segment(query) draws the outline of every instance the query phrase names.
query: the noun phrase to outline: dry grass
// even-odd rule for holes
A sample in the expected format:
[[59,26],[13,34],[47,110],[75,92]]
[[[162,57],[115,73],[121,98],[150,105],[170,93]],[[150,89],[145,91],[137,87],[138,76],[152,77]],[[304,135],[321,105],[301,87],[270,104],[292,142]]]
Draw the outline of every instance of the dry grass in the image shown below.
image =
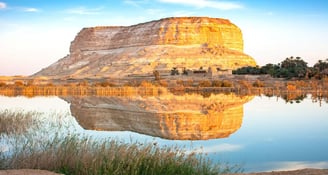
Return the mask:
[[25,132],[27,132],[28,129],[34,126],[37,122],[37,120],[32,116],[39,115],[35,112],[30,112],[26,113],[23,115],[19,112],[15,112],[7,110],[0,112],[0,134],[4,134],[8,135],[15,134],[21,134]]
[[207,80],[201,80],[199,83],[199,87],[211,87],[212,85],[211,81]]
[[16,114],[8,113],[0,114],[0,118],[10,118],[10,116],[16,117],[9,121],[6,126],[0,125],[5,128],[12,124],[11,135],[7,135],[8,132],[2,132],[0,136],[0,140],[6,138],[11,146],[9,151],[0,151],[0,169],[41,169],[68,174],[218,174],[222,172],[229,172],[234,171],[228,166],[219,166],[219,164],[212,164],[208,158],[203,154],[198,154],[194,153],[188,154],[182,149],[178,147],[160,147],[155,143],[139,143],[137,142],[128,144],[116,140],[106,139],[100,140],[95,138],[84,136],[67,131],[61,132],[56,128],[51,128],[46,131],[32,130],[23,133],[19,130],[14,129],[21,127],[20,120],[31,120],[32,122],[28,126],[37,128],[45,123],[35,121],[31,115],[37,115],[39,114],[20,113]]
[[257,80],[252,84],[254,88],[255,87],[265,87],[265,85],[263,81]]
[[88,138],[76,136],[68,136],[62,139],[57,140],[47,145],[48,147],[45,151],[31,150],[27,150],[27,153],[22,153],[15,157],[10,166],[14,168],[29,168],[46,169],[67,174],[215,174],[217,173],[216,169],[212,168],[207,160],[199,158],[195,155],[185,155],[182,151],[177,148],[160,148],[153,144],[147,144],[145,145],[137,143],[133,144],[126,144],[111,140],[96,141],[91,138]]

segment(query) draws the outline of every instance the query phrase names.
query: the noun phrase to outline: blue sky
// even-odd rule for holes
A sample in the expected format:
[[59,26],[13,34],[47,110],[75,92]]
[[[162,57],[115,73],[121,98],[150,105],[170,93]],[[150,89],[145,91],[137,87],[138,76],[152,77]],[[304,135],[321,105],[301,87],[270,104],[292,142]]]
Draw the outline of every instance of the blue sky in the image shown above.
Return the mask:
[[318,60],[328,58],[328,1],[324,0],[265,0],[261,1],[243,0],[120,0],[83,0],[75,1],[59,0],[55,1],[33,0],[0,0],[0,75],[30,75],[51,64],[69,53],[69,44],[83,27],[113,25],[130,25],[162,18],[176,16],[207,16],[228,19],[242,29],[244,40],[244,51],[255,59],[260,66],[268,63],[277,63],[290,56],[300,56],[312,66]]

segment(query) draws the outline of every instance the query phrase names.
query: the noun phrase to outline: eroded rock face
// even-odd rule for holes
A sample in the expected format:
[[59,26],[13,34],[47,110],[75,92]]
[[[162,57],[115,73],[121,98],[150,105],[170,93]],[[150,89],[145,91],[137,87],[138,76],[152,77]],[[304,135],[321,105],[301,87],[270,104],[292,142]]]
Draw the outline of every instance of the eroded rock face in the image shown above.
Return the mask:
[[225,47],[234,50],[243,51],[243,44],[242,35],[240,29],[228,20],[215,18],[169,18],[155,21],[154,21],[126,27],[105,27],[83,28],[72,43],[70,52],[73,53],[78,50],[85,51],[102,50],[106,50],[129,47],[139,47],[153,45],[183,45],[204,44],[208,44]]
[[174,140],[204,140],[218,138],[224,138],[235,132],[241,127],[243,115],[243,104],[252,99],[250,96],[239,97],[233,94],[227,95],[222,94],[212,95],[206,98],[198,94],[188,94],[176,96],[169,93],[156,97],[143,97],[139,96],[129,97],[65,97],[64,99],[71,104],[71,112],[81,126],[86,129],[93,130],[124,131],[131,131],[143,134]]
[[168,18],[125,27],[121,26],[115,27],[95,27],[82,29],[71,44],[70,50],[70,54],[47,68],[37,73],[36,75],[51,76],[80,76],[84,77],[93,76],[116,76],[120,77],[135,74],[150,74],[157,69],[170,69],[173,67],[185,67],[191,69],[198,69],[200,66],[205,67],[216,66],[225,69],[233,69],[245,66],[255,66],[256,64],[253,58],[243,53],[243,42],[241,30],[227,19],[200,17],[179,17],[177,18]]

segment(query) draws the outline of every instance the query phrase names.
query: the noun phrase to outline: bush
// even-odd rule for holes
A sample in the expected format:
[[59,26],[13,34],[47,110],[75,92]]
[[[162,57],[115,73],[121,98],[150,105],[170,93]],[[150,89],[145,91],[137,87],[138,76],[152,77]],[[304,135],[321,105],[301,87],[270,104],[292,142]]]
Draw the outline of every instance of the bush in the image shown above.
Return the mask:
[[159,85],[163,87],[168,87],[168,82],[165,80],[159,80]]
[[184,84],[183,80],[176,80],[176,84],[182,86],[184,86]]
[[215,87],[222,87],[222,82],[218,80],[213,80],[212,82],[212,86]]
[[129,81],[125,84],[123,85],[126,86],[135,87],[140,86],[140,82],[135,80],[130,80],[132,81]]
[[297,89],[295,85],[293,84],[288,83],[287,86],[287,90],[289,91],[293,91]]
[[145,80],[141,82],[139,86],[142,87],[153,87],[154,85],[150,82]]
[[53,86],[55,85],[51,82],[50,82],[45,85],[47,86]]
[[80,86],[88,86],[89,84],[90,83],[86,80],[83,81],[77,84]]
[[185,87],[192,87],[193,85],[193,80],[191,79],[184,81],[183,84]]
[[199,82],[199,87],[211,87],[212,84],[211,83],[209,80],[203,80]]
[[5,87],[6,85],[6,83],[2,82],[0,82],[0,87]]
[[309,83],[303,80],[297,80],[299,81],[295,81],[295,86],[299,88],[305,88],[309,86]]
[[101,81],[103,82],[99,82],[95,84],[96,86],[107,87],[112,87],[116,86],[112,83],[107,81]]
[[322,79],[322,83],[324,88],[328,88],[328,78],[326,77]]
[[222,83],[222,87],[232,87],[233,85],[233,83],[231,81],[227,80],[223,80]]
[[24,86],[24,85],[23,81],[15,81],[14,84],[16,86]]
[[240,80],[242,81],[239,81],[239,84],[243,87],[247,89],[250,89],[252,85],[251,86],[250,82],[244,80]]
[[257,80],[252,84],[254,88],[255,87],[264,87],[265,86],[264,82]]

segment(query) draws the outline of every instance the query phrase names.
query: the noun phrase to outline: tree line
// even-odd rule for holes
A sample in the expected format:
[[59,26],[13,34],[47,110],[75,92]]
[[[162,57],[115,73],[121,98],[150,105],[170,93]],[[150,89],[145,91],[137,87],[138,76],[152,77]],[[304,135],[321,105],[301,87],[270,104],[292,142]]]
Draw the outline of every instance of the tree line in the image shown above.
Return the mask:
[[276,64],[269,63],[263,66],[254,66],[256,67],[249,66],[240,68],[233,71],[233,74],[240,74],[238,75],[248,74],[255,75],[268,74],[275,78],[284,78],[289,79],[293,78],[306,79],[316,78],[314,79],[321,79],[325,77],[328,77],[328,59],[324,60],[320,60],[311,67],[307,66],[308,63],[303,60],[303,59],[299,57],[295,57],[291,56],[292,57],[288,57],[280,63]]

